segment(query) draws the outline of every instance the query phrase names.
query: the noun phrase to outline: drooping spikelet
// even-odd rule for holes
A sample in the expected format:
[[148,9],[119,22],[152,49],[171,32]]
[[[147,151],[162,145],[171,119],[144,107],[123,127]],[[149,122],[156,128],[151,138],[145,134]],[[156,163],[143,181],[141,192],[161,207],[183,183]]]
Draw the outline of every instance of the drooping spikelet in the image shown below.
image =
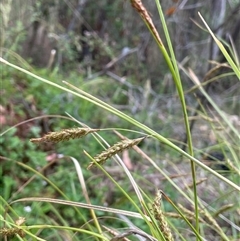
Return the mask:
[[0,228],[0,237],[11,237],[18,234],[20,237],[24,237],[25,234],[23,230],[18,228]]
[[108,232],[114,236],[115,237],[110,240],[112,241],[116,240],[127,241],[131,241],[125,237],[119,239],[118,237],[119,233],[120,232],[116,232],[116,231],[105,226],[102,226],[104,229],[108,231]]
[[5,238],[9,237],[10,238],[15,235],[19,235],[20,237],[24,237],[25,235],[24,230],[20,228],[23,223],[25,222],[25,218],[23,217],[19,217],[18,220],[15,221],[15,224],[19,226],[19,229],[18,227],[10,228],[0,228],[0,237],[4,237]]
[[[127,139],[117,143],[110,147],[94,157],[95,161],[102,165],[106,160],[119,153],[126,149],[133,147],[134,145],[138,145],[142,140],[146,138],[147,137],[141,137],[143,138],[139,138],[131,140]],[[88,167],[89,170],[95,163],[93,162],[91,162]]]
[[170,229],[166,220],[165,219],[164,215],[161,209],[161,203],[162,195],[160,190],[158,190],[156,196],[152,205],[153,213],[156,220],[158,221],[160,229],[162,232],[164,236],[167,241],[172,241],[174,240]]
[[29,140],[34,143],[50,142],[57,143],[61,141],[67,141],[71,139],[74,139],[83,137],[91,133],[99,131],[100,129],[82,128],[73,128],[69,129],[64,129],[60,131],[56,132],[51,132],[40,138],[34,138]]

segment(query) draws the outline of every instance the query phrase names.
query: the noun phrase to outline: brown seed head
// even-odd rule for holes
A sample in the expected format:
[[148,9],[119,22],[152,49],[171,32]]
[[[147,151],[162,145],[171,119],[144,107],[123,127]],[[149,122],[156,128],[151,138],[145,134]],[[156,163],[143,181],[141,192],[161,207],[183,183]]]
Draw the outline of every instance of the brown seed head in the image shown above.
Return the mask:
[[91,133],[99,131],[100,129],[82,128],[73,128],[69,129],[64,129],[60,131],[56,132],[51,132],[40,138],[34,138],[29,140],[34,143],[50,142],[57,143],[61,141],[67,141],[71,139],[81,138]]
[[[119,153],[126,149],[133,147],[134,145],[138,145],[142,140],[146,138],[147,137],[141,137],[143,138],[139,138],[131,140],[127,139],[117,143],[110,147],[94,157],[95,161],[102,165],[106,160]],[[88,167],[89,170],[95,163],[93,162],[91,162]]]
[[157,221],[158,221],[160,230],[161,230],[164,236],[167,241],[172,241],[174,240],[170,229],[167,222],[166,221],[163,213],[161,209],[161,205],[162,195],[160,190],[158,190],[156,196],[152,205],[153,213],[154,216]]

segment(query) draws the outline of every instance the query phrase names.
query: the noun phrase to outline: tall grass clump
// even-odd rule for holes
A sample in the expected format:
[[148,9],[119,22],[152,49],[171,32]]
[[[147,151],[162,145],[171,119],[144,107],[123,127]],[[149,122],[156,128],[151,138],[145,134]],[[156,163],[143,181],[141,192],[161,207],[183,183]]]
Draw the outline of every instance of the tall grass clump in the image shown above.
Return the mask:
[[[130,0],[132,6],[139,14],[155,40],[159,48],[159,52],[164,58],[173,79],[181,106],[182,115],[187,139],[187,151],[180,148],[176,141],[167,138],[153,129],[105,102],[66,81],[62,85],[52,82],[1,58],[2,67],[5,65],[32,77],[37,81],[41,81],[46,89],[51,86],[68,93],[78,98],[92,103],[98,108],[103,108],[103,114],[108,112],[124,120],[132,125],[131,131],[118,127],[93,129],[82,123],[68,114],[69,118],[80,127],[70,128],[48,133],[39,138],[32,138],[31,142],[40,146],[44,143],[56,143],[64,141],[65,145],[72,139],[92,137],[98,142],[102,149],[100,153],[91,154],[91,150],[76,150],[76,152],[82,151],[84,156],[89,160],[88,169],[92,170],[92,175],[106,176],[125,199],[132,211],[110,207],[95,203],[91,195],[99,190],[99,184],[97,183],[89,188],[84,176],[84,163],[70,156],[59,155],[59,160],[72,162],[81,187],[78,191],[84,196],[85,202],[75,202],[61,190],[56,183],[43,174],[51,163],[44,167],[37,169],[32,168],[20,160],[12,160],[2,156],[5,161],[12,162],[24,171],[32,172],[33,176],[26,183],[23,188],[35,179],[40,179],[56,191],[58,196],[32,196],[13,198],[10,202],[1,197],[1,220],[3,224],[0,230],[0,235],[7,240],[14,235],[20,240],[27,240],[31,237],[37,240],[62,240],[83,240],[83,237],[98,240],[161,240],[165,241],[180,240],[238,240],[240,231],[239,220],[235,213],[239,212],[239,206],[236,202],[240,191],[239,182],[239,131],[229,119],[226,113],[222,110],[218,106],[205,90],[193,70],[183,68],[183,72],[193,81],[195,89],[199,90],[209,103],[214,111],[212,119],[208,114],[206,107],[200,104],[199,117],[207,122],[217,137],[218,143],[217,148],[223,152],[227,160],[225,164],[229,170],[229,174],[218,172],[213,168],[195,157],[195,152],[207,154],[208,150],[199,150],[194,147],[190,127],[190,117],[185,100],[185,95],[177,62],[160,2],[156,0],[156,4],[163,29],[163,33],[158,32],[148,11],[140,0]],[[160,168],[156,161],[140,149],[139,144],[143,145],[148,139],[152,139],[162,145],[167,146],[170,154],[177,155],[183,160],[188,160],[189,169],[191,173],[190,184],[181,179],[183,186],[175,182],[173,177],[164,169]],[[149,193],[144,189],[144,185],[139,184],[135,175],[120,157],[120,154],[128,149],[132,149],[147,162],[148,166],[152,168],[168,182],[167,187],[160,182],[160,186],[155,187],[156,193]],[[38,219],[31,220],[31,225],[28,220],[20,217],[14,208],[22,203],[32,204],[39,203],[45,203],[49,206],[44,206],[51,215],[39,215]],[[229,55],[224,46],[211,31],[201,15],[200,15],[205,25],[226,58],[230,70],[240,79],[240,69],[235,60]],[[81,217],[84,222],[82,226],[71,227],[61,215],[59,209],[64,206],[72,207],[76,216]],[[125,174],[122,178],[126,179],[133,193],[129,194],[128,189],[109,171],[108,167],[110,160],[114,161],[112,165]],[[204,199],[204,195],[209,192],[208,187],[221,193],[220,199],[231,197],[229,203],[223,202],[214,204],[214,196],[209,204]],[[116,143],[110,143],[107,138],[102,138],[104,132],[117,133],[121,140]],[[198,185],[205,183],[209,176],[210,181],[199,194]],[[134,135],[137,137],[129,139],[118,132]],[[89,210],[90,217],[87,221],[83,210]],[[171,197],[170,192],[175,192],[179,195]],[[216,163],[222,165],[221,160],[216,159]],[[169,207],[170,211],[165,211],[165,206]],[[105,212],[108,216],[99,217]],[[220,126],[223,132],[217,132]],[[124,224],[124,229],[117,224]],[[9,131],[7,130],[0,135],[4,135]],[[176,167],[175,163],[171,163],[172,167]],[[229,215],[223,215],[227,210]],[[51,234],[50,230],[55,230]]]

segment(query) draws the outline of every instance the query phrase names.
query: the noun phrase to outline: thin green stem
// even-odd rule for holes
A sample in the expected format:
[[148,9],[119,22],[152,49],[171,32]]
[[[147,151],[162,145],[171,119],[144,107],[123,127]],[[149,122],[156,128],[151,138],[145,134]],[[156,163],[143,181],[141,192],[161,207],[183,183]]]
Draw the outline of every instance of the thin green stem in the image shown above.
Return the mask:
[[[158,0],[156,0],[156,3],[160,17],[167,42],[169,50],[171,55],[171,60],[166,50],[162,44],[158,43],[158,45],[166,61],[170,71],[172,73],[173,79],[177,89],[179,97],[181,102],[185,125],[187,137],[187,141],[189,153],[192,157],[194,155],[192,141],[190,126],[188,119],[188,115],[185,100],[184,92],[182,86],[181,80],[175,56],[171,42],[170,36],[168,30],[165,20],[164,15],[162,11],[161,6]],[[191,170],[193,182],[194,202],[195,207],[196,229],[197,230],[199,230],[198,203],[198,197],[197,193],[196,176],[195,165],[193,161],[190,160],[191,166]]]

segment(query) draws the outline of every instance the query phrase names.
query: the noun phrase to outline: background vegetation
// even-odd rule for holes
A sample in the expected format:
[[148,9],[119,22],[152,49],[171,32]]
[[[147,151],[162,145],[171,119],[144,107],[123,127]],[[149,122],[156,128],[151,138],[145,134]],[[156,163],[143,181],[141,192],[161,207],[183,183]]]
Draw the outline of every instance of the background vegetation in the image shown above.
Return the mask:
[[[49,1],[17,1],[5,0],[0,4],[1,18],[1,57],[7,61],[49,81],[53,84],[61,85],[64,80],[107,103],[155,131],[185,151],[186,135],[180,100],[170,71],[151,33],[129,1],[93,0]],[[117,129],[123,135],[133,139],[143,135],[141,129],[86,100],[78,98],[72,94],[41,82],[32,75],[26,74],[1,62],[1,146],[0,153],[1,173],[0,177],[1,195],[1,236],[4,229],[16,226],[19,217],[26,217],[25,226],[37,226],[23,236],[20,231],[13,239],[29,240],[31,235],[46,240],[83,240],[98,232],[93,217],[88,209],[48,202],[28,201],[7,205],[13,201],[28,197],[61,199],[82,203],[88,203],[73,160],[78,160],[81,166],[91,204],[136,212],[136,209],[127,198],[100,169],[88,171],[89,158],[82,153],[84,149],[93,156],[104,149],[99,143],[99,137],[89,135],[84,138],[56,144],[48,143],[36,145],[30,142],[30,138],[37,138],[49,132],[80,126],[75,120],[93,128],[109,128],[100,134],[102,138],[112,145],[121,139],[112,129]],[[240,117],[239,81],[199,17],[199,11],[209,26],[220,40],[238,68],[240,48],[239,28],[240,24],[239,14],[240,2],[236,0],[190,1],[165,1],[161,4],[177,61],[188,111],[189,120],[192,127],[192,138],[195,157],[233,183],[239,186],[239,139]],[[192,185],[192,171],[187,157],[152,138],[147,138],[137,146],[146,153],[147,157],[139,151],[125,150],[121,157],[134,179],[149,199],[146,203],[150,204],[159,188],[179,206],[185,206],[180,210],[194,224],[194,208],[189,199],[193,200],[194,193],[188,188]],[[205,222],[200,219],[200,233],[207,240],[236,240],[240,238],[240,209],[237,199],[239,194],[225,182],[198,166],[196,172],[198,197],[201,201],[199,215]],[[96,214],[101,226],[105,225],[111,229],[103,229],[105,234],[110,236],[112,229],[121,233],[128,228],[138,228],[150,234],[149,227],[144,220],[114,214],[97,210]],[[173,231],[175,240],[191,240],[195,238],[188,225],[175,215],[176,211],[170,203],[163,199],[162,208]],[[138,198],[124,171],[114,163],[107,162],[105,168],[118,184],[138,203]],[[155,1],[146,1],[145,5],[162,37],[164,30]],[[66,227],[93,231],[88,235],[78,230],[68,230]],[[199,79],[205,90],[197,87],[193,79]],[[158,168],[148,161],[150,156]],[[40,226],[47,223],[53,229]],[[167,46],[168,40],[163,39],[163,44]],[[57,230],[57,226],[65,227]],[[139,236],[133,238],[141,240]]]

